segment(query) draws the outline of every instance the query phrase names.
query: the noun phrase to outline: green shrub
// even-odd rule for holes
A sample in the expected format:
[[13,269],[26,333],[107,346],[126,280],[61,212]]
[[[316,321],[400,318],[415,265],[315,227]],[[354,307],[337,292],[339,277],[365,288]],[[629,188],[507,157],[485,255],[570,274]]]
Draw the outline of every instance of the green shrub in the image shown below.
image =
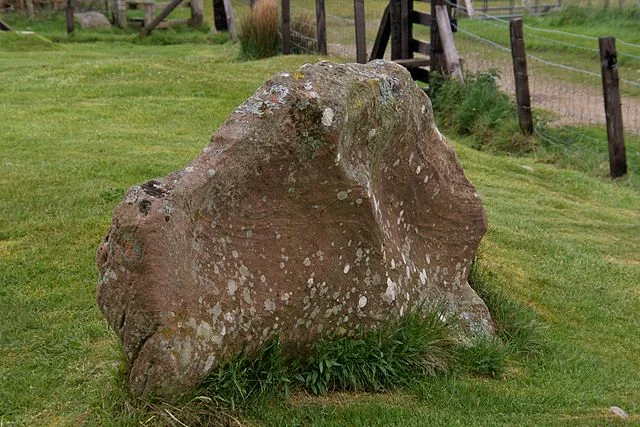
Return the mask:
[[279,41],[280,43],[278,12],[276,0],[258,0],[252,8],[251,13],[241,18],[240,23],[239,38],[243,55],[249,59],[259,59],[274,56],[279,53]]
[[535,138],[520,133],[515,104],[508,96],[501,92],[496,83],[497,73],[490,72],[476,75],[466,75],[464,83],[454,79],[444,79],[438,76],[434,76],[431,83],[429,93],[432,99],[434,113],[439,126],[459,136],[470,137],[471,145],[477,149],[520,154],[532,151],[535,146]]
[[398,320],[390,323],[375,331],[359,332],[355,336],[329,337],[314,343],[309,356],[295,361],[296,378],[301,385],[315,394],[323,394],[329,391],[341,390],[364,391],[377,392],[405,385],[413,381],[451,370],[457,345],[454,340],[455,332],[455,324],[451,321],[444,321],[444,311],[440,309],[427,312],[419,309]]

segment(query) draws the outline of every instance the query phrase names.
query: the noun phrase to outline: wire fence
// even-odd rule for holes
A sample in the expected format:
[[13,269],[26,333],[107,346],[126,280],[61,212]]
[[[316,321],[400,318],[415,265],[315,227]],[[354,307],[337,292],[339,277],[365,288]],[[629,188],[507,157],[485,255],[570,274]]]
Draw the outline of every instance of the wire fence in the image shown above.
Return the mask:
[[[579,147],[572,146],[571,150],[591,150],[595,147],[606,154],[606,134],[603,130],[606,122],[599,60],[598,37],[529,25],[525,25],[525,35],[530,89],[532,105],[537,112],[538,124],[536,131],[541,138],[554,146],[562,148],[567,141],[580,141]],[[498,75],[499,84],[505,93],[515,97],[515,86],[509,38],[509,20],[476,10],[474,16],[482,19],[460,19],[456,41],[466,71],[473,73],[493,71]],[[640,44],[629,40],[617,39],[624,130],[630,135],[640,135]],[[325,8],[327,51],[330,56],[352,63],[356,59],[354,10],[352,2],[327,1]],[[316,54],[318,50],[316,30],[316,15],[315,2],[309,0],[291,1],[291,48],[294,53]],[[382,13],[373,7],[366,11],[366,28],[367,52],[371,52]],[[414,37],[429,41],[429,29],[414,27]],[[464,12],[463,2],[459,0],[457,6],[459,12]],[[633,157],[640,159],[640,153],[629,153]],[[634,161],[637,168],[640,161]]]
[[[328,55],[352,62],[356,62],[355,19],[352,1],[326,1],[325,6],[325,12],[327,47]],[[292,1],[291,6],[291,43],[293,52],[308,53],[317,53],[316,28],[316,11],[312,2],[302,1]],[[371,52],[382,13],[376,9],[367,10],[368,15],[365,21],[367,52]]]
[[[551,147],[564,151],[568,156],[577,157],[582,161],[591,162],[600,158],[600,166],[606,165],[607,151],[606,120],[600,70],[600,56],[597,37],[558,30],[524,25],[527,50],[527,63],[532,106],[538,113],[538,122],[535,128],[535,133]],[[492,71],[497,74],[499,85],[505,93],[515,98],[515,85],[509,37],[509,21],[498,17],[484,15],[482,20],[471,22],[459,21],[456,44],[464,60],[465,69],[469,72],[476,73]],[[627,136],[640,136],[640,44],[624,40],[617,40],[617,48],[620,91],[623,95],[621,103],[624,129]],[[640,153],[636,145],[626,151],[630,169],[640,173]]]
[[[63,11],[66,7],[66,0],[0,0],[0,13],[16,13],[23,14],[31,18],[38,18],[47,17],[56,11]],[[88,12],[93,11],[108,15],[110,8],[109,0],[73,0],[74,12]]]
[[[557,124],[572,125],[605,125],[605,116],[602,89],[598,43],[597,37],[541,28],[525,25],[525,39],[527,44],[542,47],[533,53],[527,51],[527,60],[532,106],[543,112],[543,116]],[[500,87],[508,94],[516,94],[509,41],[509,21],[484,14],[484,20],[475,22],[471,29],[466,27],[464,22],[460,23],[457,44],[463,58],[466,70],[474,73],[495,70],[499,76]],[[618,49],[620,82],[624,128],[627,132],[640,135],[640,56],[640,45],[622,40],[617,40]]]

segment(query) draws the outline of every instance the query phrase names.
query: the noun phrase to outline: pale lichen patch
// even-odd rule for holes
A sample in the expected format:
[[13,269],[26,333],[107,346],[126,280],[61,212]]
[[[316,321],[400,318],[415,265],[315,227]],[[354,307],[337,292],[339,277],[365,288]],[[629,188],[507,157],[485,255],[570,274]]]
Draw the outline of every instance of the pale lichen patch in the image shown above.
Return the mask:
[[321,121],[324,126],[328,127],[332,125],[334,117],[334,111],[330,108],[328,107],[324,109]]
[[274,300],[272,299],[267,299],[266,301],[265,299],[264,306],[265,310],[270,312],[272,313],[274,312],[276,308],[276,304]]
[[360,309],[365,307],[367,303],[367,297],[363,295],[359,298],[358,302],[358,306]]
[[234,295],[238,288],[237,284],[233,279],[229,279],[228,282],[227,286],[227,290],[229,295],[232,296]]
[[384,301],[390,304],[391,303],[396,299],[396,293],[397,285],[391,278],[387,278],[387,287],[385,293],[381,295],[383,300]]

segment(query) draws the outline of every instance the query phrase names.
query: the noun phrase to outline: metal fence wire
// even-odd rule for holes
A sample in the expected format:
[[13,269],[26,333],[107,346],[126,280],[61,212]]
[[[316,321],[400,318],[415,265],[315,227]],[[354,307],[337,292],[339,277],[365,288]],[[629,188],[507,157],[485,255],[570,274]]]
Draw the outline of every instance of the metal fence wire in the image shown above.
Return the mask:
[[[570,125],[605,125],[605,117],[599,59],[598,38],[556,30],[551,30],[525,25],[525,39],[527,46],[542,42],[564,54],[560,55],[527,52],[527,61],[532,107],[549,112],[554,123]],[[456,41],[464,60],[465,70],[474,73],[496,69],[501,87],[507,94],[515,94],[515,88],[509,40],[509,21],[496,17],[484,15],[480,25],[484,27],[493,27],[485,31],[469,30],[462,22],[458,29],[460,34]],[[640,45],[617,39],[619,63],[620,85],[624,130],[640,136],[640,77],[637,72],[640,68]],[[575,65],[575,51],[590,59],[591,69],[585,69]],[[562,41],[555,39],[551,35],[562,37]],[[477,47],[479,42],[483,46],[480,51]]]

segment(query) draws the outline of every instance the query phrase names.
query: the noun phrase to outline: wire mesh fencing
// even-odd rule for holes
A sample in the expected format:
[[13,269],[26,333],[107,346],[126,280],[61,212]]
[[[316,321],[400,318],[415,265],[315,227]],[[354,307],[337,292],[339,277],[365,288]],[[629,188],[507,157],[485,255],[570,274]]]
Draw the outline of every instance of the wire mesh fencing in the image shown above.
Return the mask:
[[[564,150],[572,157],[581,156],[579,161],[591,161],[595,158],[600,159],[600,165],[606,164],[607,150],[606,119],[603,94],[600,55],[597,37],[558,30],[525,25],[525,42],[528,50],[526,55],[531,104],[536,111],[538,122],[534,129],[537,135],[555,149]],[[458,25],[459,33],[456,42],[467,71],[473,73],[493,71],[498,77],[498,83],[504,92],[515,98],[515,85],[509,37],[509,21],[498,17],[484,16],[484,20],[462,21]],[[617,40],[618,70],[624,131],[629,136],[640,137],[640,45],[624,40]],[[640,173],[640,153],[632,150],[626,150],[630,168]]]
[[[598,44],[598,38],[590,36],[532,27],[525,25],[525,38],[527,47],[534,46],[527,53],[527,60],[532,106],[546,114],[547,118],[558,124],[595,125],[605,125],[605,116]],[[457,44],[463,58],[466,70],[475,73],[493,69],[498,73],[501,88],[508,94],[515,94],[515,88],[509,39],[509,21],[486,16],[484,21],[477,21],[467,29],[464,22],[460,23]],[[640,57],[640,45],[618,39],[618,63],[624,127],[626,131],[640,135]]]
[[[334,0],[325,2],[325,17],[327,48],[328,55],[349,62],[356,62],[356,52],[355,17],[353,1],[344,1]],[[291,45],[293,53],[317,53],[318,48],[317,41],[316,9],[314,0],[291,1]],[[371,51],[382,16],[386,2],[379,0],[365,2],[365,25],[367,52],[367,57]]]

